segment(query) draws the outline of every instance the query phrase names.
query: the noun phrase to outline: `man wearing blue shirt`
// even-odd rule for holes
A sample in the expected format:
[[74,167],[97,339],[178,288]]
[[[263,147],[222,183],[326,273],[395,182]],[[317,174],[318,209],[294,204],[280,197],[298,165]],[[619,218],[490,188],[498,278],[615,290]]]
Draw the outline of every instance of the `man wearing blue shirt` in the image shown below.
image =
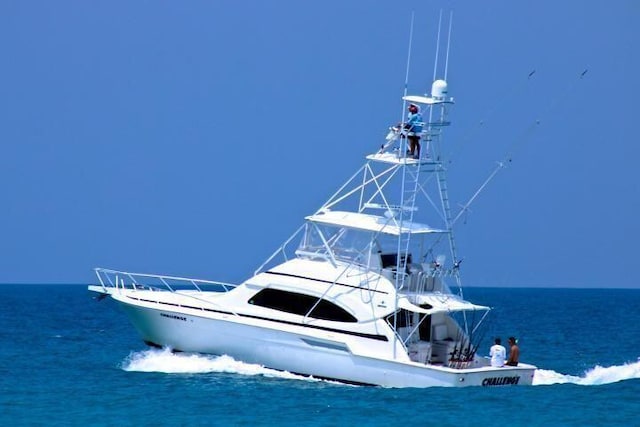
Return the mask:
[[409,155],[416,159],[420,158],[420,134],[422,131],[423,126],[422,117],[419,111],[419,107],[413,103],[408,106],[409,112],[408,118],[404,128],[407,130],[407,137],[409,141]]

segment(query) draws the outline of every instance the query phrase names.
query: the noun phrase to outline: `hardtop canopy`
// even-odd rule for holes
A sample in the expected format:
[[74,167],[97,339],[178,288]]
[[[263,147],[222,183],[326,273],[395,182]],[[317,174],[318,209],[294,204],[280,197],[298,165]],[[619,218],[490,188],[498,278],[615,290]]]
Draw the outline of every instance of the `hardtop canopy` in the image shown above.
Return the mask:
[[329,225],[379,233],[396,236],[403,234],[418,234],[445,233],[447,231],[433,228],[428,225],[415,222],[410,222],[406,220],[401,223],[393,216],[389,217],[370,214],[341,211],[331,211],[325,210],[304,218],[307,220],[315,223]]

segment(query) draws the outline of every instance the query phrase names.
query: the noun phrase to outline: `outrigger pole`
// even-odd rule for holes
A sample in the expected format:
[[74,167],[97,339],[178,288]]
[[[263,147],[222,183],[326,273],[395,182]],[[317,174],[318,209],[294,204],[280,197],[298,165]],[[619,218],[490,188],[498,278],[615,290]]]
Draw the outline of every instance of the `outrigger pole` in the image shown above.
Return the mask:
[[527,84],[532,78],[536,72],[535,68],[528,75],[526,80],[522,83],[518,82],[511,87],[506,93],[488,112],[475,126],[468,129],[456,145],[456,149],[455,152],[451,152],[447,158],[449,164],[452,164],[452,159],[456,157],[462,150],[480,126],[484,125],[488,120],[497,110],[498,106],[506,104],[508,99],[517,94],[528,85]]
[[434,65],[433,77],[432,82],[436,80],[437,74],[437,70],[439,54],[440,40],[441,29],[442,19],[442,8],[440,11],[439,17],[438,28],[438,32],[436,44],[436,49]]
[[452,29],[453,11],[450,11],[449,24],[447,47],[446,58],[445,63],[444,80],[447,81],[448,73],[449,54],[450,50],[451,34]]
[[[414,22],[414,18],[415,14],[413,11],[411,15],[409,38],[407,58],[406,67],[405,78],[403,90],[403,100],[401,116],[401,123],[405,122],[406,97],[408,93],[408,84],[410,68],[412,45]],[[381,145],[379,153],[383,153],[386,148],[392,144],[395,140],[395,138],[388,138],[387,143]],[[402,138],[399,147],[401,153],[406,150],[406,143]]]
[[[451,225],[453,226],[463,214],[467,212],[470,206],[480,194],[493,179],[500,170],[506,167],[505,165],[511,162],[516,149],[524,143],[531,135],[533,131],[540,123],[540,119],[535,119],[527,128],[520,138],[515,139],[509,148],[506,155],[503,160],[498,162],[496,166],[478,189],[466,203],[462,206],[460,211],[456,217],[453,220]],[[572,91],[576,84],[576,81],[572,81],[567,90],[559,97],[554,98],[549,105],[540,116],[545,116],[559,104],[558,100],[565,98]],[[586,68],[579,76],[578,81],[582,80],[588,71]],[[533,70],[528,77],[529,78],[536,72]]]
[[[403,92],[403,103],[401,117],[401,123],[405,123],[405,118],[406,110],[405,112],[406,103],[405,99],[408,93],[408,84],[410,68],[412,47],[412,43],[414,27],[414,12],[412,12],[411,18],[409,39],[407,57],[405,77]],[[401,153],[404,149],[403,145],[401,142]]]

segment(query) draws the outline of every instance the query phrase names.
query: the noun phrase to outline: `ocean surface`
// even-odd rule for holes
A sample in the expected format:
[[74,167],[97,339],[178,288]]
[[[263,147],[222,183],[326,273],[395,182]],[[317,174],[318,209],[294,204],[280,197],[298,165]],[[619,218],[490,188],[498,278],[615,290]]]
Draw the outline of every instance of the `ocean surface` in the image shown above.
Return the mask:
[[516,425],[539,426],[640,425],[640,289],[622,290],[586,289],[529,289],[465,288],[465,298],[493,307],[481,353],[486,355],[493,336],[518,336],[522,360],[539,366],[532,387],[393,389],[351,386],[305,378],[235,361],[229,357],[180,354],[145,347],[121,310],[110,300],[96,301],[82,285],[0,285],[0,426],[29,425],[67,425],[116,426],[137,425],[174,426],[210,425],[389,426],[426,425],[449,426]]

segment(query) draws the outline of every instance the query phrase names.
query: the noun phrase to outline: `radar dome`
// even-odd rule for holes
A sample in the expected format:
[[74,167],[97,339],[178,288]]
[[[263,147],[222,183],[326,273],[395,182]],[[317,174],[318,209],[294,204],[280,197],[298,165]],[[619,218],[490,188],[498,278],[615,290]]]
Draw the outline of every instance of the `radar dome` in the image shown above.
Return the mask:
[[447,81],[442,80],[438,79],[440,80],[435,80],[432,85],[432,97],[436,99],[442,99],[447,97],[448,93],[448,86],[446,82]]

